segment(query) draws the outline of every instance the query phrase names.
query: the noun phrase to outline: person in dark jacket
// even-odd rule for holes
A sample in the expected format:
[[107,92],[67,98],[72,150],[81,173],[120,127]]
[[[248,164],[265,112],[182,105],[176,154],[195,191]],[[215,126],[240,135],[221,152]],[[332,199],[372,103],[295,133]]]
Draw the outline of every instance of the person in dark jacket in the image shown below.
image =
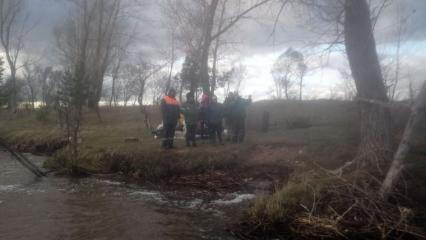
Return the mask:
[[235,98],[231,115],[232,121],[232,141],[235,143],[240,143],[244,141],[245,137],[245,128],[246,114],[247,108],[251,103],[251,98],[247,99],[243,98],[236,94]]
[[209,96],[208,94],[204,92],[201,98],[200,103],[200,132],[201,138],[204,142],[204,140],[209,133],[207,127],[208,129],[207,123],[208,125],[208,118],[207,120],[209,102],[210,102]]
[[213,96],[208,106],[207,111],[208,129],[209,127],[210,139],[211,143],[216,143],[216,137],[221,145],[222,143],[222,133],[223,129],[222,125],[223,113],[223,108],[222,104],[218,103],[217,98],[216,96]]
[[187,100],[185,104],[182,105],[182,112],[185,118],[186,134],[185,136],[187,148],[191,146],[196,147],[196,131],[200,113],[199,109],[199,105],[197,103],[194,98],[194,94],[189,92],[186,96]]
[[165,134],[162,146],[165,149],[171,149],[174,147],[173,145],[176,127],[180,116],[180,107],[178,102],[175,98],[176,96],[176,92],[174,89],[170,89],[165,97],[161,100],[161,104],[160,106],[162,115],[164,132]]
[[233,130],[232,129],[233,123],[232,114],[234,106],[235,99],[234,94],[233,92],[230,92],[226,98],[223,104],[224,114],[225,126],[227,130],[226,141],[231,141],[232,137]]

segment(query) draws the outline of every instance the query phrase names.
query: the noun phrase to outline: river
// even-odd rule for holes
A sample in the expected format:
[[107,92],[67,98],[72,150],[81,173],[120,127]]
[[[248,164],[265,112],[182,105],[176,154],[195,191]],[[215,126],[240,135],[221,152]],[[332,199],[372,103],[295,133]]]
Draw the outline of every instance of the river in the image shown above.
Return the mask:
[[[172,191],[156,191],[139,185],[126,183],[122,181],[96,177],[78,178],[59,177],[52,174],[43,178],[36,178],[16,161],[6,152],[0,149],[0,240],[81,240],[94,239],[98,240],[127,239],[235,239],[226,230],[230,216],[226,213],[226,209],[233,208],[245,199],[252,198],[251,194],[236,194],[225,199],[219,199],[207,200]],[[40,166],[45,158],[27,154],[30,160]]]

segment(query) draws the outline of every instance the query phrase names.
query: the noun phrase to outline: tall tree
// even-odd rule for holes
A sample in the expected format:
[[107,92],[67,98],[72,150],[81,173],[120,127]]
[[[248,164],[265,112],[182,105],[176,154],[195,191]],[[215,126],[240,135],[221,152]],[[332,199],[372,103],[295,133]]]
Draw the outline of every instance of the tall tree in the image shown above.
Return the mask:
[[121,10],[120,0],[97,0],[90,2],[94,2],[93,8],[95,21],[94,22],[94,38],[91,42],[95,51],[93,58],[94,67],[89,88],[89,93],[88,106],[93,109],[97,110],[99,101],[101,99],[105,74],[111,63],[112,57],[112,53],[115,47],[114,42],[117,38],[119,23],[118,25],[119,14]]
[[[210,94],[211,90],[209,69],[209,59],[212,48],[212,44],[217,42],[216,40],[225,34],[235,25],[251,12],[257,8],[273,0],[259,0],[252,2],[244,1],[240,0],[236,1],[218,0],[195,0],[191,1],[178,1],[180,6],[168,12],[171,17],[177,21],[172,22],[179,25],[180,38],[186,44],[186,53],[197,50],[200,61],[200,83],[202,88],[205,93]],[[171,6],[175,6],[176,0],[169,0]],[[225,9],[230,10],[225,12]],[[217,9],[223,9],[220,11]]]
[[360,110],[361,123],[361,136],[358,154],[356,161],[359,167],[373,167],[380,172],[383,166],[389,158],[391,152],[390,139],[390,112],[387,106],[388,100],[379,62],[372,26],[369,5],[366,0],[346,0],[344,7],[345,12],[344,25],[344,31],[346,51],[353,77],[355,81],[357,90]]
[[8,97],[6,93],[6,88],[3,77],[4,71],[4,62],[3,58],[0,57],[0,107],[1,107],[6,103],[8,99],[7,99]]
[[16,112],[17,106],[17,93],[16,76],[18,68],[17,64],[22,50],[24,46],[23,41],[28,29],[26,26],[27,18],[24,13],[25,0],[0,0],[0,40],[10,72],[10,85],[9,108],[12,112]]
[[[87,103],[89,107],[96,110],[99,117],[98,104],[102,96],[103,84],[105,75],[112,62],[114,55],[115,49],[120,48],[120,37],[124,28],[121,28],[120,20],[125,18],[120,18],[123,9],[119,0],[73,0],[74,4],[74,10],[66,23],[56,29],[56,33],[58,46],[63,62],[67,65],[76,65],[77,61],[81,61],[80,57],[85,57],[84,62],[90,66],[90,68],[85,68],[83,72],[88,82],[88,96]],[[75,53],[80,51],[84,48],[84,55],[80,55],[76,56]]]

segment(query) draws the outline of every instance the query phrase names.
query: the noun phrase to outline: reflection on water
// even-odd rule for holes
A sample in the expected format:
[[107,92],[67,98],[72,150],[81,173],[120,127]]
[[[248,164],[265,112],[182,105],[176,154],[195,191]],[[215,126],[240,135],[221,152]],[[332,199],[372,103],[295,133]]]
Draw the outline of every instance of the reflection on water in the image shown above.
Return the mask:
[[[68,239],[72,240],[91,239],[232,239],[226,232],[222,214],[220,210],[214,208],[200,199],[182,200],[177,199],[171,200],[162,193],[148,190],[141,187],[108,180],[102,180],[93,178],[75,179],[51,176],[46,178],[38,179],[33,176],[16,161],[12,160],[8,154],[0,150],[0,240],[17,240],[24,239],[45,240]],[[39,157],[29,156],[36,164],[40,165],[43,159]]]

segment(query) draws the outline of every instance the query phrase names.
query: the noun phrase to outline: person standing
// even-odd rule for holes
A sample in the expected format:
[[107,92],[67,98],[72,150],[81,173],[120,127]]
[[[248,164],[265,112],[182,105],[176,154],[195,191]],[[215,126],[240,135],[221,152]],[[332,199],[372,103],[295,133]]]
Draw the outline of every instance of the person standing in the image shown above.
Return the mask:
[[186,103],[182,105],[182,112],[185,118],[186,134],[185,136],[186,142],[187,147],[196,147],[196,131],[198,122],[199,114],[199,107],[197,103],[194,98],[194,94],[189,92],[186,96],[187,101],[186,102]]
[[160,106],[162,115],[164,132],[164,139],[162,145],[163,149],[170,149],[174,148],[173,143],[174,145],[174,139],[176,127],[180,116],[180,107],[178,101],[175,99],[176,95],[176,91],[174,89],[170,89],[167,94],[162,100]]
[[216,96],[213,96],[207,109],[208,109],[207,114],[208,124],[210,139],[211,143],[216,143],[216,139],[218,140],[221,145],[222,143],[222,133],[223,129],[222,125],[223,113],[223,108],[222,104],[218,103],[217,98]]
[[245,139],[245,134],[246,128],[245,130],[246,114],[247,108],[251,103],[251,98],[247,99],[245,99],[238,95],[235,95],[235,101],[234,106],[232,112],[232,129],[233,133],[232,141],[235,143],[242,143]]
[[232,131],[233,121],[232,116],[233,112],[235,99],[233,91],[232,93],[231,91],[225,99],[223,106],[224,114],[225,126],[226,130],[227,128],[226,141],[231,141],[232,137],[233,129]]
[[201,105],[200,112],[200,132],[201,138],[203,141],[204,143],[205,136],[208,135],[207,122],[207,118],[209,102],[209,96],[208,94],[204,92],[201,98],[200,105]]

